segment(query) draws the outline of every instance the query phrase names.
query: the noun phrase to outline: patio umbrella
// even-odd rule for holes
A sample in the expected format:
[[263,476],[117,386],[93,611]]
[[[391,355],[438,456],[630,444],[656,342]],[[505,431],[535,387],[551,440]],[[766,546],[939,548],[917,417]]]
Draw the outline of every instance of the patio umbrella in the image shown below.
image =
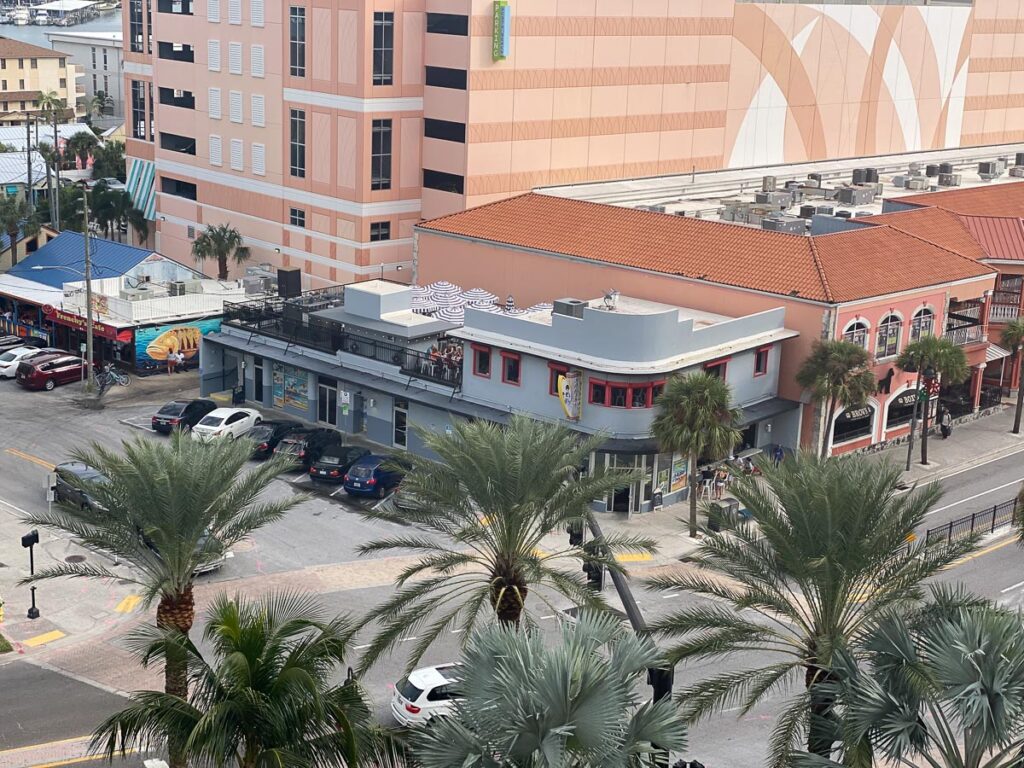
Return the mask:
[[526,311],[531,312],[548,312],[553,310],[553,304],[545,302],[533,305]]
[[518,308],[514,307],[508,308],[507,306],[503,313],[503,314],[512,316],[516,316],[528,314],[529,310],[524,308]]
[[426,301],[438,308],[453,307],[457,307],[461,309],[466,303],[459,293],[454,294],[440,295],[433,295],[429,296]]
[[411,287],[412,293],[413,298],[424,297],[428,296],[430,292],[428,286],[412,285]]
[[420,314],[431,314],[440,308],[438,304],[427,296],[416,296],[414,293],[411,303],[411,308],[413,312]]
[[464,313],[462,305],[456,306],[443,307],[433,314],[435,318],[454,323],[464,323]]
[[500,313],[502,312],[501,308],[492,302],[471,302],[465,306],[478,310],[490,313]]
[[469,304],[482,303],[495,303],[499,299],[496,295],[489,292],[484,289],[476,287],[463,291],[461,295]]
[[459,286],[446,281],[438,281],[428,285],[429,296],[433,298],[448,297],[457,297],[461,294],[462,290]]

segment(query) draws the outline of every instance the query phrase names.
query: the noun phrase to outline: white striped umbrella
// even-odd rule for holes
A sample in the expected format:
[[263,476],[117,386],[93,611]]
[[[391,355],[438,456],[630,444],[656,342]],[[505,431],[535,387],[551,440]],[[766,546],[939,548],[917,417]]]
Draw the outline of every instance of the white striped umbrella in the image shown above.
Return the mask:
[[464,322],[464,311],[462,305],[456,306],[443,307],[434,314],[434,318],[460,324]]
[[492,302],[472,302],[466,305],[466,306],[473,309],[490,313],[501,313],[502,309]]
[[498,300],[497,296],[484,289],[478,287],[463,291],[462,296],[469,304],[481,303],[494,303]]
[[513,316],[517,316],[527,314],[530,310],[523,308],[510,307],[503,310],[503,314]]
[[430,314],[439,309],[439,305],[427,296],[420,297],[415,295],[412,298],[411,307],[412,311],[419,314]]
[[412,285],[411,287],[412,293],[413,298],[424,297],[428,296],[430,292],[428,286]]
[[538,312],[549,311],[553,310],[553,303],[545,303],[534,304],[526,311],[531,312]]
[[433,298],[455,296],[459,296],[463,290],[460,287],[447,281],[438,281],[428,285],[429,295]]
[[426,301],[439,309],[447,307],[456,307],[461,309],[466,303],[462,298],[460,294],[450,294],[446,295],[431,295]]

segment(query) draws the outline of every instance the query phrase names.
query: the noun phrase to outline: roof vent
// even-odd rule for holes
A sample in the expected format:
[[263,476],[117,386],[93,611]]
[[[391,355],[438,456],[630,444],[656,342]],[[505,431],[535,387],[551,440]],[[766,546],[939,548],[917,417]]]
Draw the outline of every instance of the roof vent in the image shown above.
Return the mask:
[[604,309],[611,311],[614,311],[617,307],[618,300],[620,295],[618,291],[614,289],[610,289],[604,293],[603,304]]
[[560,314],[579,319],[583,319],[583,309],[587,306],[587,302],[573,298],[564,298],[553,301],[552,314]]

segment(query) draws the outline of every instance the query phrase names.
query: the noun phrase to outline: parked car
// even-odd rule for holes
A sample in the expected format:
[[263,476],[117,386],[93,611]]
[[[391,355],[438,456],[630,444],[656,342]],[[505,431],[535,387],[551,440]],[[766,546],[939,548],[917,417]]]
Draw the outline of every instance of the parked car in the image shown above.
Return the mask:
[[13,348],[0,354],[0,378],[14,378],[16,374],[19,363],[34,355],[38,352],[37,348],[21,346]]
[[106,483],[106,477],[93,467],[80,462],[71,461],[57,465],[55,469],[56,480],[54,496],[54,500],[58,502],[67,503],[102,511],[104,509],[87,492],[79,487],[76,483]]
[[219,439],[234,439],[245,436],[253,427],[261,422],[262,418],[257,410],[246,408],[218,408],[205,415],[191,430],[192,439],[203,442],[209,442]]
[[346,493],[350,495],[381,497],[398,486],[408,468],[407,462],[400,458],[388,455],[371,455],[363,457],[353,464],[343,478],[343,482]]
[[20,385],[28,389],[37,389],[53,390],[55,386],[85,380],[88,363],[82,358],[64,353],[36,356],[19,362],[16,374],[16,379]]
[[300,465],[308,469],[323,453],[325,449],[336,446],[342,446],[342,434],[334,430],[327,428],[303,428],[288,433],[282,438],[274,450],[274,455],[284,455],[292,458],[296,465]]
[[288,420],[267,420],[256,426],[246,436],[255,443],[253,458],[262,460],[270,458],[274,454],[274,450],[283,438],[290,433],[303,427],[299,422]]
[[0,352],[5,352],[20,347],[42,347],[46,344],[45,340],[37,337],[21,337],[14,335],[8,335],[0,337]]
[[370,454],[368,449],[358,446],[338,446],[327,447],[319,458],[311,464],[309,471],[311,480],[318,482],[341,483],[345,475],[353,464],[361,458]]
[[86,182],[86,185],[91,191],[102,184],[107,190],[114,191],[126,191],[126,185],[118,179],[114,177],[104,177],[97,179],[92,179]]
[[206,415],[217,409],[217,405],[213,401],[205,399],[195,399],[191,400],[174,400],[164,405],[151,419],[151,426],[154,431],[169,434],[175,429],[191,429]]
[[449,715],[452,711],[459,697],[454,688],[458,681],[457,672],[460,664],[451,663],[417,669],[396,683],[391,702],[391,711],[398,723],[404,726],[412,726],[424,724],[434,717]]

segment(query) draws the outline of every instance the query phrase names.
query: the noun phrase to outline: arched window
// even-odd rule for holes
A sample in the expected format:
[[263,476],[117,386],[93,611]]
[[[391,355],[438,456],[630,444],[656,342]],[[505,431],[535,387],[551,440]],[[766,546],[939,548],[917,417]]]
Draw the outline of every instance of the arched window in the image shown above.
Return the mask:
[[833,445],[872,435],[873,430],[875,410],[874,404],[868,403],[863,406],[844,409],[836,418],[833,425]]
[[876,358],[884,358],[894,356],[898,353],[902,327],[902,320],[898,315],[890,314],[883,318],[878,327],[876,347]]
[[867,349],[868,327],[863,321],[856,321],[847,326],[843,334],[844,340],[858,345]]
[[933,334],[934,324],[934,315],[933,311],[927,308],[922,308],[915,313],[912,320],[910,336],[912,341],[916,341],[924,336]]

